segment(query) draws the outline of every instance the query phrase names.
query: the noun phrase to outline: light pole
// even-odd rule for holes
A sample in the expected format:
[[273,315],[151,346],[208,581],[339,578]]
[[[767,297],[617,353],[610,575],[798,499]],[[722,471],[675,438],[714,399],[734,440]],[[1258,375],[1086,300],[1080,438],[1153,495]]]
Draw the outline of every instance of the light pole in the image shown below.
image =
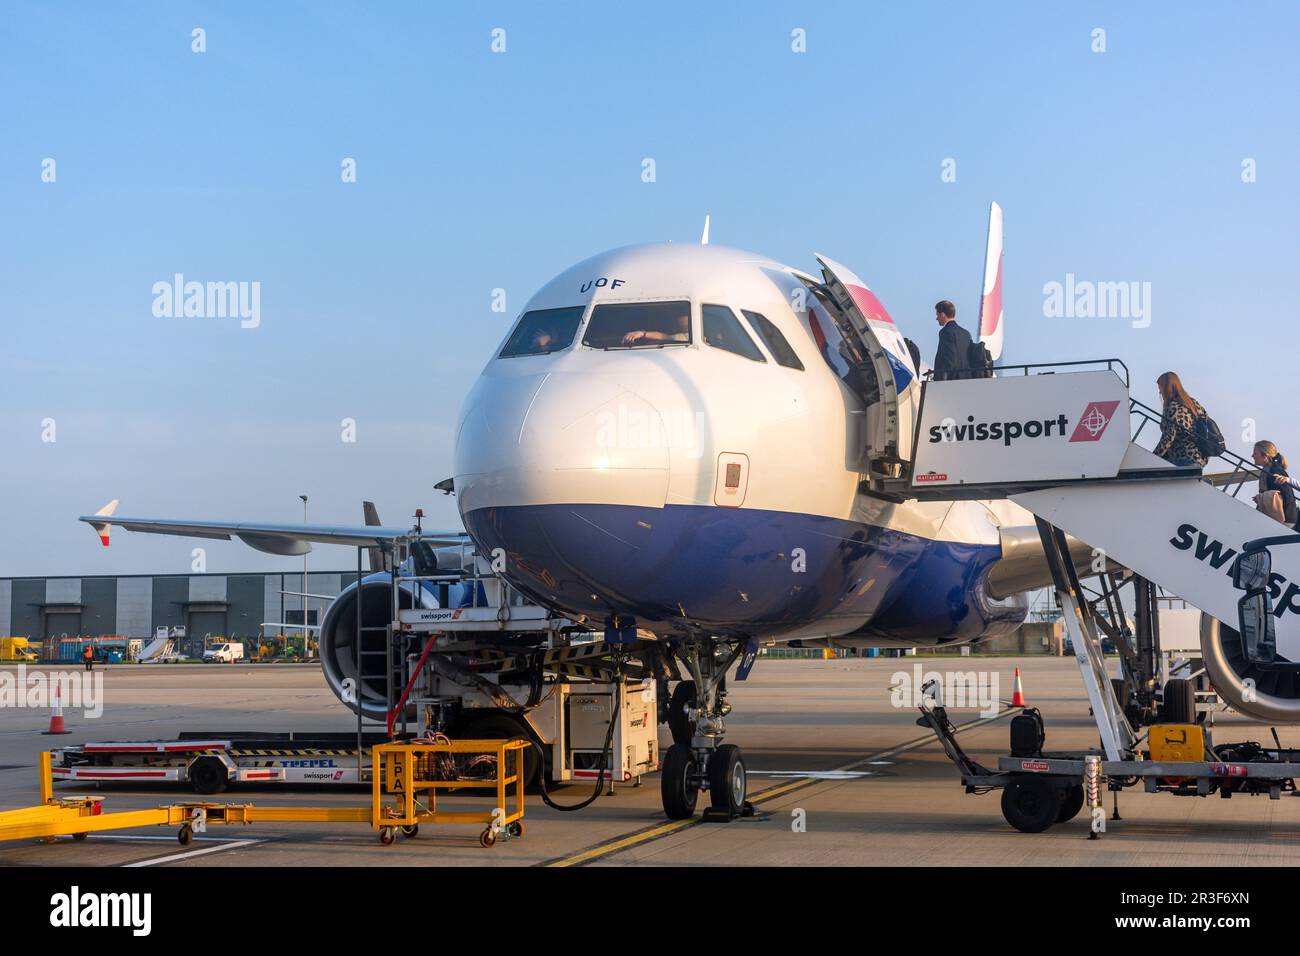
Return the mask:
[[[309,552],[304,552],[303,559],[302,590],[302,627],[304,659],[309,659],[308,601],[307,592],[308,556]],[[307,525],[307,515],[308,495],[298,495],[303,503],[303,524]]]

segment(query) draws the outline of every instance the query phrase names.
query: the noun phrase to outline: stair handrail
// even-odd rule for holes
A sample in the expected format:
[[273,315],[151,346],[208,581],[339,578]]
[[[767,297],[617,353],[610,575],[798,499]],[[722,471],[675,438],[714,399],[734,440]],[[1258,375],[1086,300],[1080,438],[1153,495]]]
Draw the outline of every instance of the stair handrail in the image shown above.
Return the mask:
[[[1056,370],[1067,369],[1078,371],[1101,371],[1102,368],[1083,368],[1087,366],[1099,366],[1114,373],[1123,381],[1126,388],[1130,386],[1130,373],[1126,364],[1119,358],[1099,358],[1082,360],[1001,364],[994,364],[990,370],[994,377],[1006,377],[1014,373],[1027,377],[1032,374],[1056,374]],[[952,374],[955,379],[968,379],[979,377],[974,374],[975,370],[967,368]],[[926,382],[934,381],[935,370],[929,367],[921,375],[921,380]],[[1046,368],[1052,371],[1038,371]]]
[[[1205,476],[1209,484],[1221,489],[1231,497],[1236,498],[1243,487],[1251,480],[1258,482],[1262,470],[1246,457],[1225,448],[1223,452],[1211,457],[1220,459],[1232,466],[1232,472],[1227,475],[1213,475]],[[1141,421],[1137,429],[1132,431],[1131,440],[1136,443],[1140,434],[1148,423],[1154,423],[1162,432],[1164,427],[1164,414],[1130,395],[1130,415],[1138,417]],[[1194,438],[1190,429],[1174,421],[1174,427]]]

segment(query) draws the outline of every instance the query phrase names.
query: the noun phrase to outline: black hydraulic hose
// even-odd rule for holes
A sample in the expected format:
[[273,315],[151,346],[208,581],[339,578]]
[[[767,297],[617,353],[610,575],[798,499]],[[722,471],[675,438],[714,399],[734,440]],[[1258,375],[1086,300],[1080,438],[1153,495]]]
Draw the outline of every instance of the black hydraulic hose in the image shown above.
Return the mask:
[[565,805],[554,802],[549,792],[545,762],[545,753],[537,742],[530,737],[529,742],[536,748],[541,758],[540,775],[540,795],[547,806],[560,812],[571,812],[586,808],[598,799],[604,786],[607,771],[611,773],[612,743],[613,732],[620,714],[621,700],[621,676],[622,655],[619,654],[615,662],[615,675],[617,679],[612,693],[613,701],[610,721],[605,740],[595,787],[591,795],[577,804]]

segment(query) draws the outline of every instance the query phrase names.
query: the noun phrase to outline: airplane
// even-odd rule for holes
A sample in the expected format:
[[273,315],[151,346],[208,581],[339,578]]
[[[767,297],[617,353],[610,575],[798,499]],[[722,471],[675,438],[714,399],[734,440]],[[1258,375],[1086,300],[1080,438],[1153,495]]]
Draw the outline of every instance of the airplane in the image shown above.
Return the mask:
[[[1052,583],[1032,514],[1007,501],[917,501],[881,490],[911,456],[923,376],[901,331],[865,281],[846,266],[821,254],[814,274],[753,254],[704,242],[634,244],[598,254],[561,272],[531,297],[472,387],[458,418],[451,482],[464,528],[431,539],[425,567],[447,567],[466,546],[504,557],[503,578],[530,598],[573,619],[653,637],[684,674],[664,712],[675,744],[663,755],[663,804],[670,818],[692,815],[701,779],[716,801],[744,802],[744,757],[724,740],[728,671],[759,642],[830,648],[929,647],[974,644],[1011,632],[1026,620],[1026,593]],[[301,555],[315,542],[374,548],[408,532],[397,527],[280,525],[117,517],[111,510],[82,517],[107,543],[111,525],[144,532],[241,539],[259,551]],[[991,205],[977,334],[996,362],[1004,351],[1002,210]],[[335,601],[321,622],[320,645],[325,674],[337,694],[351,673],[357,597],[354,584]],[[378,572],[361,582],[366,623],[387,621],[392,577]],[[355,706],[382,717],[385,700],[364,694]],[[1070,557],[1085,567],[1092,549],[1073,541]]]

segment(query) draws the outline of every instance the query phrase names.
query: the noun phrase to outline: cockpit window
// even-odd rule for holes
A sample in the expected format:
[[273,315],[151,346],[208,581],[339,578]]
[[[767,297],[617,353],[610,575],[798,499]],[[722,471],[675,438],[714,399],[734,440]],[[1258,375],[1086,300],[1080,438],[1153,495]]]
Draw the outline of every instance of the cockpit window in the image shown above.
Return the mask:
[[572,306],[561,308],[529,311],[522,316],[499,354],[501,358],[528,355],[548,354],[566,348],[572,343],[586,306]]
[[642,348],[691,343],[690,305],[688,301],[639,303],[614,303],[595,306],[582,341],[585,346],[601,349]]
[[701,306],[703,334],[705,344],[737,354],[752,360],[765,363],[766,359],[740,323],[731,309],[725,306],[705,304]]
[[742,309],[744,315],[768,349],[778,364],[785,367],[803,371],[804,366],[784,336],[774,323],[761,314]]

